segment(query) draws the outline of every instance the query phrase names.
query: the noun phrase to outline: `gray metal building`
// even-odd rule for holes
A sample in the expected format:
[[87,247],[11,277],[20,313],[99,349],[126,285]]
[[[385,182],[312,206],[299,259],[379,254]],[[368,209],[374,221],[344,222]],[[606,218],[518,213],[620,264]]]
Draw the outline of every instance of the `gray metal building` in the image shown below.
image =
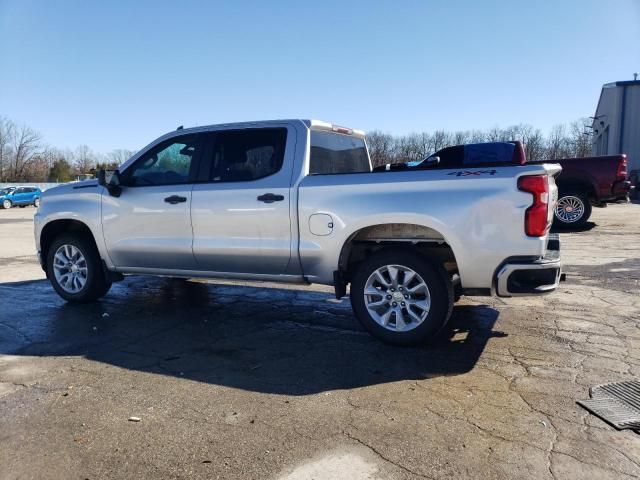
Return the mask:
[[593,155],[609,155],[621,153],[626,153],[628,158],[628,171],[640,169],[640,80],[614,82],[603,85],[593,122],[593,140],[592,151]]

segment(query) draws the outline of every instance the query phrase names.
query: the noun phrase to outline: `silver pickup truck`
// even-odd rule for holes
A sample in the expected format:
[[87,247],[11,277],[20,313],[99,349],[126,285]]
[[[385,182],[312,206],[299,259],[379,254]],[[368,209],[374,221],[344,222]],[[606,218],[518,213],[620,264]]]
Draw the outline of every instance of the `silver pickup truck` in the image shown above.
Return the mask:
[[112,283],[127,274],[242,279],[334,285],[337,298],[346,295],[348,285],[354,314],[373,335],[392,344],[415,344],[432,338],[447,323],[454,301],[462,295],[490,295],[508,296],[546,293],[556,289],[561,275],[558,238],[549,234],[557,191],[553,177],[561,171],[558,165],[467,166],[451,169],[439,165],[416,171],[373,171],[363,132],[313,120],[284,120],[220,125],[176,130],[159,138],[133,156],[116,171],[101,171],[98,179],[56,187],[45,192],[35,218],[35,240],[41,264],[57,293],[70,302],[89,302],[106,295]]

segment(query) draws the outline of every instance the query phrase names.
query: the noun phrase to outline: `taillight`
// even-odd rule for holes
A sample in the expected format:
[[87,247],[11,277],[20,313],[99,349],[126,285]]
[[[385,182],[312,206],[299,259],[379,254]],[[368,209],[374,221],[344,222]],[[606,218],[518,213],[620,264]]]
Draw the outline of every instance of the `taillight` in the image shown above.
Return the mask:
[[533,194],[533,204],[525,211],[525,231],[528,236],[537,237],[544,236],[547,232],[550,226],[548,214],[549,200],[549,183],[547,175],[531,175],[518,178],[518,190]]
[[616,175],[618,178],[623,180],[626,179],[627,173],[627,160],[626,155],[623,155],[621,159],[619,161]]

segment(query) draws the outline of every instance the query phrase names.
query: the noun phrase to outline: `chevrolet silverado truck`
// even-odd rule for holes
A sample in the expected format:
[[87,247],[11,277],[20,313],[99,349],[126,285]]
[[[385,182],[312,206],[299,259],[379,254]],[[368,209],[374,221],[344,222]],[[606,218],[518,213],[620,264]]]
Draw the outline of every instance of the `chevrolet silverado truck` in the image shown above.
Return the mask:
[[157,139],[112,172],[99,171],[98,179],[60,186],[44,191],[35,219],[35,239],[40,262],[56,292],[69,302],[91,302],[105,295],[113,282],[132,274],[193,278],[224,278],[333,285],[337,298],[345,296],[350,285],[350,300],[356,317],[372,334],[386,342],[405,345],[431,340],[447,322],[458,295],[537,295],[555,290],[561,275],[559,238],[549,234],[557,191],[553,177],[560,172],[560,166],[512,164],[485,166],[474,160],[449,169],[433,160],[432,170],[373,172],[363,132],[313,120],[288,120],[220,125],[176,130]]
[[592,211],[592,207],[606,207],[608,203],[627,199],[631,188],[631,183],[627,178],[627,158],[625,154],[607,156],[572,158],[553,160],[553,162],[562,166],[562,171],[556,180],[556,184],[559,190],[559,198],[555,210],[555,224],[564,227],[582,227],[588,220]]

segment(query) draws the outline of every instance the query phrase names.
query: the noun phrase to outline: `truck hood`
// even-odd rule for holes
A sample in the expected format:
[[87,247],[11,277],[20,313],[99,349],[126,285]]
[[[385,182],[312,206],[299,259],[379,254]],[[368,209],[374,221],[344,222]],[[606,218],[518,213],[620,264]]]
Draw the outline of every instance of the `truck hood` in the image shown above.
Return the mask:
[[97,179],[83,180],[85,181],[67,183],[48,189],[41,194],[45,197],[62,194],[71,192],[79,188],[90,187],[99,185]]

